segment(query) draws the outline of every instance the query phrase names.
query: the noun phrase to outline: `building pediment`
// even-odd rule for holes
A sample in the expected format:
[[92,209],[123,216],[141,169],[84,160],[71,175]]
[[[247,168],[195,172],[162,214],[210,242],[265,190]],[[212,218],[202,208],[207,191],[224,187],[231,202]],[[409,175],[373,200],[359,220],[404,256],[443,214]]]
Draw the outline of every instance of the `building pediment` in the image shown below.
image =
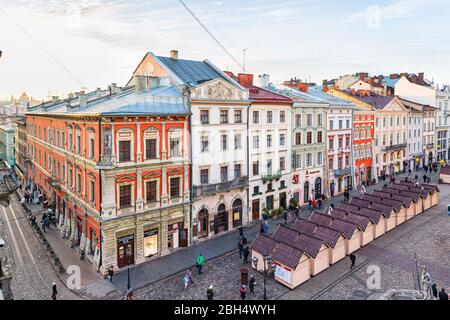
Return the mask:
[[234,86],[221,79],[215,79],[204,83],[194,88],[192,95],[192,99],[201,99],[224,100],[248,100],[248,91],[244,90],[240,90]]
[[385,111],[395,111],[399,112],[403,111],[407,111],[406,109],[401,103],[398,99],[394,99],[382,109]]

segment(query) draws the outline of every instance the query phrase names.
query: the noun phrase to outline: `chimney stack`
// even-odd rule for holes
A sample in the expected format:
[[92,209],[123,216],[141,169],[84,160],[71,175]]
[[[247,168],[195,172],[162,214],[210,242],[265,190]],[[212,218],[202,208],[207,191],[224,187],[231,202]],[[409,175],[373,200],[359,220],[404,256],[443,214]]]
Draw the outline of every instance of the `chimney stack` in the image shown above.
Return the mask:
[[74,94],[73,93],[69,93],[68,95],[68,99],[73,99],[74,98]]
[[101,96],[102,92],[101,88],[97,88],[96,93],[96,95],[99,99]]
[[117,93],[117,84],[115,83],[111,83],[111,94],[113,94]]
[[171,49],[170,54],[171,59],[177,60],[178,58],[178,51],[176,50],[172,50]]
[[136,75],[135,78],[135,92],[137,93],[141,93],[147,91],[147,77],[142,75]]
[[86,106],[87,102],[87,96],[85,95],[85,91],[80,91],[79,94],[79,106],[82,107]]
[[270,75],[268,74],[263,74],[258,76],[259,80],[259,84],[261,88],[268,88],[270,85]]
[[418,75],[419,79],[423,81],[424,79],[424,74],[425,73],[422,72],[418,73]]
[[253,86],[253,74],[250,74],[238,73],[238,83],[243,86],[246,87]]
[[58,96],[52,96],[52,103],[57,103],[59,100]]

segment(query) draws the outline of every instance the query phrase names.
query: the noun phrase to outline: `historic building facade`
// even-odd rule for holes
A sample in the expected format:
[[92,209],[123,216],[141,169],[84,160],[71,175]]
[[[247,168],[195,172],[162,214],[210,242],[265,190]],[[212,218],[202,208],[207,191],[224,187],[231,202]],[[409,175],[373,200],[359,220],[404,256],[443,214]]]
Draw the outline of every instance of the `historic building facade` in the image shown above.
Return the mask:
[[248,128],[249,190],[249,204],[251,208],[251,221],[258,221],[262,216],[264,209],[270,210],[281,208],[287,208],[291,197],[289,186],[291,178],[291,154],[292,150],[291,135],[291,111],[292,99],[253,85],[253,74],[239,74],[235,76],[229,72],[230,76],[235,78],[241,85],[249,90],[249,97],[251,104],[249,111]]
[[32,160],[32,167],[28,174],[32,182],[30,188],[43,190],[58,215],[61,233],[71,247],[75,247],[81,256],[85,257],[104,273],[111,267],[115,269],[145,261],[153,257],[167,254],[178,247],[189,246],[190,214],[190,194],[189,175],[190,171],[189,112],[186,100],[176,87],[169,85],[161,79],[138,77],[135,86],[124,89],[118,88],[113,84],[108,91],[99,90],[89,94],[80,93],[63,101],[55,101],[30,108],[27,114],[29,153]]
[[26,178],[28,170],[28,164],[29,164],[27,148],[27,136],[26,121],[25,117],[21,117],[14,120],[15,134],[15,145],[14,149],[15,161],[15,170],[17,175],[20,179],[23,186],[27,185],[26,184]]
[[248,90],[208,61],[197,61],[178,59],[178,51],[172,50],[169,57],[157,56],[152,53],[147,54],[137,68],[129,84],[133,83],[136,75],[144,74],[156,77],[166,77],[170,83],[182,89],[189,102],[190,110],[192,114],[191,120],[192,170],[192,231],[189,237],[194,241],[207,239],[246,224],[250,221],[248,206],[248,167],[246,151],[247,147],[247,120],[250,103],[248,96]]

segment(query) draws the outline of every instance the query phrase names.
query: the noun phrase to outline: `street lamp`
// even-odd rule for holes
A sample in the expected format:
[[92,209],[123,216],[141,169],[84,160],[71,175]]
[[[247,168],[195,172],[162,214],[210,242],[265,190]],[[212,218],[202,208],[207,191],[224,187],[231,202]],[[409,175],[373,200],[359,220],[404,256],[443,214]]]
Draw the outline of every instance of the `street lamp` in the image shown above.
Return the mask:
[[[272,258],[270,255],[264,254],[263,257],[263,261],[264,261],[263,265],[264,269],[263,268],[264,276],[264,293],[263,300],[267,300],[266,291],[266,287],[267,279],[268,275],[273,273],[275,269],[276,265],[272,262]],[[255,256],[252,259],[253,264],[256,270],[258,270],[258,267],[257,269],[259,259]]]

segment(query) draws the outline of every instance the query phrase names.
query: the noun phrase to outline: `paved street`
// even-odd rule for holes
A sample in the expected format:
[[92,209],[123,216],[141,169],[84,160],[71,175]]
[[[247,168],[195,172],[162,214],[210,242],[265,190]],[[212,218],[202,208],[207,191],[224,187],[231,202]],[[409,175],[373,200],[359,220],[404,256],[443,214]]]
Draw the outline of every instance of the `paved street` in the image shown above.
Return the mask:
[[6,246],[0,249],[0,256],[7,256],[8,262],[12,266],[13,279],[11,284],[14,300],[47,300],[51,299],[53,281],[57,284],[58,295],[56,299],[68,299],[77,300],[81,297],[66,288],[62,281],[58,278],[57,274],[45,252],[39,240],[26,219],[23,211],[15,198],[11,196],[11,202],[9,208],[0,207],[0,237],[6,241]]

